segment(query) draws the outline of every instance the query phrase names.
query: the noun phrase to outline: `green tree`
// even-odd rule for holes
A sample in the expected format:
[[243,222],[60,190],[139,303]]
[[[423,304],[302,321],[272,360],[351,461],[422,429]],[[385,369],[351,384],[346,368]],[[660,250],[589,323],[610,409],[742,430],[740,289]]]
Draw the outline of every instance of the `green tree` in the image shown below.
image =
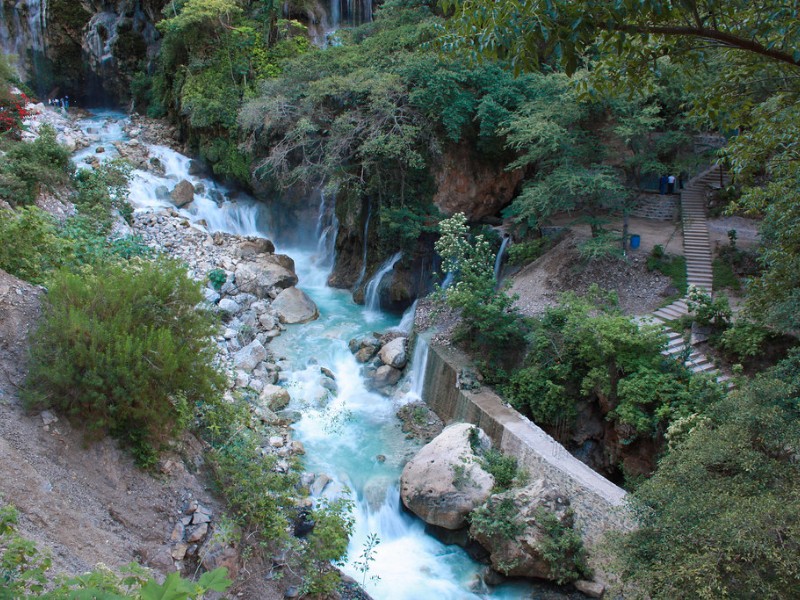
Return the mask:
[[202,299],[198,284],[187,278],[185,268],[176,262],[161,257],[152,262],[143,261],[103,264],[74,273],[57,271],[49,284],[43,319],[33,339],[32,362],[27,384],[26,400],[30,404],[54,407],[73,419],[81,418],[89,438],[111,433],[132,446],[140,463],[152,461],[160,444],[175,436],[188,426],[195,402],[222,392],[223,378],[212,365],[214,354],[209,338],[213,331],[211,314],[195,308]]
[[452,284],[447,289],[439,289],[435,295],[439,302],[460,311],[461,321],[456,332],[456,338],[467,343],[472,349],[485,351],[491,359],[512,357],[519,351],[524,340],[524,323],[513,305],[514,300],[497,288],[493,267],[495,257],[489,242],[483,234],[471,235],[467,226],[466,218],[462,212],[440,222],[441,235],[435,246],[443,262],[443,271],[453,276]]
[[800,544],[800,506],[795,500],[800,490],[800,468],[795,457],[800,446],[798,353],[794,352],[787,361],[771,372],[746,383],[708,411],[705,419],[695,420],[660,463],[657,473],[632,494],[640,528],[614,541],[627,598],[791,598],[800,593]]

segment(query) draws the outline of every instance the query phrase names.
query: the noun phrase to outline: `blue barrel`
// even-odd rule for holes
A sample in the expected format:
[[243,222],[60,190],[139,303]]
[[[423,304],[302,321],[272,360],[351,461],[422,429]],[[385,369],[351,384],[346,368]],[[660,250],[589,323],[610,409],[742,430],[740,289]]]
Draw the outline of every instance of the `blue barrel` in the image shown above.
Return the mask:
[[640,235],[636,234],[634,234],[630,236],[630,248],[635,250],[639,248],[640,244]]

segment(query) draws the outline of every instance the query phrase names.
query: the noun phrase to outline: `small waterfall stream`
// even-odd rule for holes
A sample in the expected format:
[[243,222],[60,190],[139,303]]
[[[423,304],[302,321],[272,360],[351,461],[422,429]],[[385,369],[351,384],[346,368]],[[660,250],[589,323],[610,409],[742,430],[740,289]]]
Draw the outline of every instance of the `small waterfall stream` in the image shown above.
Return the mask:
[[366,309],[372,313],[376,313],[380,311],[380,294],[381,284],[385,276],[394,269],[395,264],[402,258],[402,252],[398,252],[384,262],[376,273],[367,284],[364,297]]
[[0,49],[4,55],[17,55],[16,67],[20,76],[23,80],[36,80],[37,63],[44,57],[46,52],[47,0],[22,0],[15,3],[7,3],[0,0]]
[[338,233],[339,223],[335,213],[335,194],[327,194],[324,189],[320,189],[320,200],[319,215],[315,233],[318,241],[316,259],[318,265],[321,270],[329,272],[333,268],[335,260],[335,252],[336,238]]
[[362,265],[359,277],[353,288],[358,288],[363,281],[366,274],[368,250],[368,246],[369,226],[371,218],[371,203],[368,202],[367,212],[364,229],[363,238]]
[[502,240],[500,248],[497,254],[494,266],[494,275],[495,279],[499,284],[502,267],[502,262],[506,249],[510,242],[510,236],[505,236]]
[[[402,466],[418,449],[402,432],[395,414],[400,405],[423,394],[428,342],[420,336],[415,349],[409,376],[410,393],[390,399],[367,389],[360,365],[349,350],[347,342],[355,337],[397,326],[397,318],[380,312],[378,304],[371,311],[355,304],[348,292],[326,287],[327,272],[318,258],[318,243],[304,247],[279,249],[294,258],[300,287],[313,298],[319,309],[320,319],[303,325],[291,325],[270,343],[270,352],[287,359],[281,382],[292,394],[290,408],[301,412],[302,418],[294,426],[295,435],[306,447],[305,470],[332,478],[321,496],[349,494],[355,504],[355,526],[344,571],[362,583],[375,600],[516,600],[531,597],[531,585],[512,581],[487,590],[479,576],[483,567],[473,561],[460,547],[444,545],[426,533],[422,521],[402,510],[398,487]],[[196,186],[195,202],[180,211],[198,227],[238,234],[268,236],[270,223],[265,206],[238,192],[232,201],[231,191],[210,179],[189,175],[189,158],[164,147],[150,146],[151,155],[161,160],[163,175],[135,170],[129,198],[138,212],[173,207],[163,194],[184,178]],[[73,156],[80,167],[100,144],[107,148],[103,161],[115,156],[111,142],[125,139],[122,114],[102,112],[82,123],[84,130],[94,132],[95,144]],[[366,579],[355,564],[370,534],[377,534],[380,539]],[[373,279],[373,299],[377,294],[380,282],[402,256],[399,252],[387,261]],[[334,374],[338,390],[333,395],[321,385],[320,369],[323,365]],[[316,227],[322,231],[334,225],[334,221],[321,215]],[[324,199],[320,204],[330,213]]]

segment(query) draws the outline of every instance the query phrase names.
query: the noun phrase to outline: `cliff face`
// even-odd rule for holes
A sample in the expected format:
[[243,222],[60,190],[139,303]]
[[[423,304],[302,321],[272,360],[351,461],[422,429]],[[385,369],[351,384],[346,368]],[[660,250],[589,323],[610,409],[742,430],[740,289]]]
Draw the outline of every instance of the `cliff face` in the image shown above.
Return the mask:
[[134,74],[152,64],[158,54],[159,36],[154,24],[160,19],[165,0],[0,0],[0,43],[4,53],[16,55],[20,76],[42,96],[68,96],[82,105],[126,102],[129,98],[130,83]]
[[446,215],[463,212],[471,222],[495,215],[513,199],[524,176],[523,170],[505,171],[505,163],[481,160],[469,146],[463,144],[447,149],[444,153],[441,164],[435,174],[437,191],[433,199],[434,204]]

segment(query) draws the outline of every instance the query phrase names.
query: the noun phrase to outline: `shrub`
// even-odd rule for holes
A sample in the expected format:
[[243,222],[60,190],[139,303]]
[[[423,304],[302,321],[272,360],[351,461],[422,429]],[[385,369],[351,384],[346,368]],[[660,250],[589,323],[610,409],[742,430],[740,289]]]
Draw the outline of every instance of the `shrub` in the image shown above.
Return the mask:
[[88,436],[94,437],[108,432],[133,446],[140,460],[149,459],[160,443],[180,432],[188,424],[193,403],[221,392],[224,380],[211,364],[214,354],[208,338],[213,331],[211,314],[194,309],[202,298],[198,284],[188,279],[184,267],[174,261],[160,258],[152,262],[133,261],[124,265],[111,263],[85,269],[78,274],[57,270],[50,284],[42,322],[34,337],[26,397],[29,404],[53,407],[85,423]]
[[51,270],[62,265],[68,252],[68,243],[59,236],[57,223],[52,216],[36,207],[31,206],[13,210],[0,210],[0,268],[19,278],[36,283],[42,283]]
[[536,513],[537,523],[545,534],[541,540],[539,548],[543,558],[549,565],[552,577],[560,585],[591,576],[591,572],[586,561],[586,555],[582,539],[572,526],[573,516],[570,508],[567,517],[570,525],[565,524],[553,513],[540,506]]
[[495,481],[494,491],[503,491],[511,488],[515,481],[519,479],[521,475],[516,458],[505,455],[500,451],[495,449],[490,449],[482,454],[480,461],[482,468],[493,476]]
[[690,312],[694,313],[697,323],[704,326],[712,326],[716,328],[723,329],[729,325],[732,314],[727,297],[723,294],[718,294],[717,297],[712,299],[711,295],[699,288],[691,286],[688,292],[687,304]]
[[765,343],[771,336],[771,332],[763,326],[749,321],[737,321],[734,326],[726,330],[722,335],[720,341],[721,348],[738,359],[742,359],[757,356],[762,353]]
[[544,254],[547,246],[547,238],[540,238],[510,245],[508,251],[508,262],[512,265],[522,266],[534,261]]
[[30,204],[34,203],[42,187],[50,189],[69,183],[73,168],[68,150],[57,143],[55,130],[48,126],[42,126],[39,135],[33,142],[11,142],[0,166],[0,197],[13,206]]
[[656,244],[647,259],[646,266],[649,271],[658,271],[671,278],[673,285],[678,291],[681,298],[687,293],[688,286],[685,257],[679,256],[674,256],[665,254],[663,246]]
[[222,269],[217,268],[212,270],[208,274],[208,278],[213,288],[218,291],[220,290],[227,280],[227,273]]

